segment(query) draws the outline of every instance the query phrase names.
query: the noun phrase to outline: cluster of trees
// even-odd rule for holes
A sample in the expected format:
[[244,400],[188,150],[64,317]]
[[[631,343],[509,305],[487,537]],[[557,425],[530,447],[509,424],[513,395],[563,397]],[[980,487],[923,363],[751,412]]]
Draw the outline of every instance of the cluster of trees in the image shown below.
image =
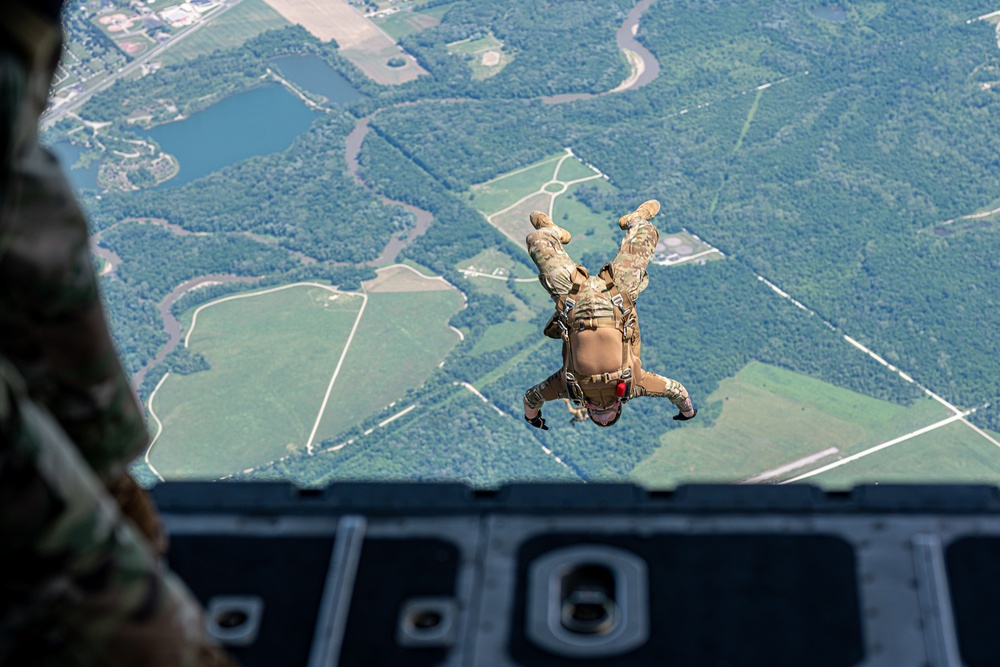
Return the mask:
[[157,225],[128,223],[106,231],[102,237],[102,243],[114,249],[123,261],[117,272],[118,279],[141,293],[146,300],[159,301],[180,284],[195,277],[212,274],[231,274],[241,276],[259,276],[286,271],[299,263],[288,252],[278,247],[264,243],[239,233],[215,234],[205,236],[181,235]]
[[501,248],[517,261],[530,266],[530,261],[499,232],[485,221],[482,214],[448,191],[439,180],[401,152],[380,134],[381,125],[377,125],[366,137],[359,155],[359,162],[364,180],[378,193],[429,211],[436,217],[430,228],[402,253],[402,258],[409,259],[429,267],[454,281],[461,279],[455,268],[458,263],[476,255],[485,248]]
[[469,100],[430,102],[387,109],[373,118],[372,125],[379,133],[418,165],[447,187],[455,191],[463,191],[471,185],[560,151],[565,144],[546,134],[544,124],[535,122],[545,109],[540,102],[504,101],[478,102]]

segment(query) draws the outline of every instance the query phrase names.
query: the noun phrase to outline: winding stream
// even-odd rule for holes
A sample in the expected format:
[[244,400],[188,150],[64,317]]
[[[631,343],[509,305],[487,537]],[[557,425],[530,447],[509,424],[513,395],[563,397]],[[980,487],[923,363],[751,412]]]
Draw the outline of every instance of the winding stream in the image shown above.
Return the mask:
[[[381,255],[376,259],[366,263],[370,266],[379,267],[394,263],[402,249],[411,243],[418,237],[427,231],[434,218],[430,212],[412,205],[380,195],[378,195],[383,204],[399,206],[405,209],[415,216],[416,224],[412,229],[394,233]],[[358,121],[355,127],[346,139],[346,159],[348,171],[357,182],[365,187],[369,187],[359,175],[360,166],[358,160],[358,156],[364,140],[370,130],[370,120],[376,114],[372,114]]]

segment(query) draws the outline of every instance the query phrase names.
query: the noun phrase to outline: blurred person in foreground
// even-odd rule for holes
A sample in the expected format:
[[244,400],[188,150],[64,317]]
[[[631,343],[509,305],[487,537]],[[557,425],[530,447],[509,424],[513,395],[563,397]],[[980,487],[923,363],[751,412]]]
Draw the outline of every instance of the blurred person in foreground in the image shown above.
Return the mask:
[[0,299],[0,665],[184,667],[233,664],[206,635],[200,607],[181,582],[161,565],[166,541],[150,499],[127,472],[128,463],[146,447],[148,437],[143,415],[115,352],[99,296],[89,248],[87,223],[54,157],[38,144],[38,123],[61,51],[60,0],[4,0],[0,5]]

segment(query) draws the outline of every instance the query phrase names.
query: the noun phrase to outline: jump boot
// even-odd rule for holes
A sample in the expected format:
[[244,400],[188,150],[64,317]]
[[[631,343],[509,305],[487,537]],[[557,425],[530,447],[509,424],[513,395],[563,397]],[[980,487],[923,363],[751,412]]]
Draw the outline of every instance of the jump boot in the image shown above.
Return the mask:
[[554,228],[558,233],[560,242],[563,245],[570,243],[572,236],[568,231],[556,225],[546,213],[537,210],[531,212],[529,218],[533,227],[538,230],[545,228]]
[[636,210],[624,216],[619,219],[619,225],[622,230],[627,230],[634,221],[641,219],[647,221],[651,220],[660,210],[660,203],[656,200],[647,200],[640,205]]

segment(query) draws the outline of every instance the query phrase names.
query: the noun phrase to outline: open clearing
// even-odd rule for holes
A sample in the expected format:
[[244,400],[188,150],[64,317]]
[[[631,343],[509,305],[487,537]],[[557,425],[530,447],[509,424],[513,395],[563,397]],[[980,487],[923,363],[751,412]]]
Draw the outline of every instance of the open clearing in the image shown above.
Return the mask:
[[400,11],[387,16],[375,17],[372,21],[396,41],[403,37],[440,24],[443,17],[452,6],[446,4],[437,6],[427,10]]
[[513,56],[503,49],[504,43],[491,34],[477,40],[463,40],[446,45],[450,53],[464,58],[470,68],[473,80],[480,80],[494,76],[513,60]]
[[390,403],[401,399],[408,390],[420,386],[460,340],[459,334],[448,326],[448,322],[464,305],[464,296],[439,278],[419,277],[416,271],[407,267],[388,267],[380,272],[392,271],[394,278],[404,283],[417,279],[434,287],[429,290],[419,286],[408,291],[397,290],[384,282],[377,286],[379,291],[369,291],[367,309],[359,325],[354,344],[345,360],[316,433],[315,444],[333,438],[378,412]]
[[[414,284],[412,270],[389,267],[380,271],[373,293],[341,293],[319,284],[299,284],[227,297],[200,306],[189,337],[189,348],[205,356],[212,369],[185,376],[170,373],[151,399],[151,423],[162,422],[162,429],[150,450],[148,460],[154,471],[164,478],[217,478],[301,451],[360,423],[426,380],[460,339],[446,323],[463,305],[462,295],[439,279],[425,278]],[[190,328],[191,316],[183,318]]]
[[528,217],[532,210],[540,210],[549,214],[557,224],[573,233],[572,245],[567,250],[579,262],[588,252],[598,252],[604,258],[601,263],[612,260],[623,236],[616,221],[595,213],[574,197],[577,187],[584,185],[610,190],[615,189],[597,169],[582,162],[567,148],[564,152],[474,186],[469,191],[470,203],[487,216],[488,221],[518,246],[523,247],[525,235],[532,230]]
[[163,431],[150,453],[150,462],[164,477],[217,477],[301,448],[306,441],[327,384],[362,305],[362,296],[337,294],[320,287],[302,286],[213,304],[200,310],[188,347],[206,358],[212,369],[186,376],[171,374],[156,393],[153,409],[163,424]]
[[[652,488],[669,488],[683,482],[739,482],[769,470],[779,470],[797,461],[803,464],[757,482],[781,482],[947,418],[950,414],[941,404],[926,398],[907,408],[871,398],[801,375],[754,361],[734,377],[723,381],[715,392],[700,403],[723,402],[722,412],[714,427],[674,429],[661,436],[661,446],[633,470],[632,480]],[[917,480],[941,477],[933,471],[935,463],[920,456],[918,437],[886,450],[896,457],[897,479]],[[862,463],[846,465],[829,473],[828,480],[847,485],[871,477],[867,456]],[[921,436],[945,446],[951,440],[946,427]],[[993,451],[995,468],[1000,469],[1000,449],[983,440]],[[802,461],[834,447],[838,450],[806,463]],[[827,483],[820,474],[808,482]]]
[[[342,53],[377,83],[392,85],[415,79],[426,72],[411,56],[398,47],[393,39],[344,0],[267,0],[268,4],[289,21],[301,25],[323,41],[335,40]],[[392,67],[387,64],[391,58],[402,58],[406,63],[399,67]]]

